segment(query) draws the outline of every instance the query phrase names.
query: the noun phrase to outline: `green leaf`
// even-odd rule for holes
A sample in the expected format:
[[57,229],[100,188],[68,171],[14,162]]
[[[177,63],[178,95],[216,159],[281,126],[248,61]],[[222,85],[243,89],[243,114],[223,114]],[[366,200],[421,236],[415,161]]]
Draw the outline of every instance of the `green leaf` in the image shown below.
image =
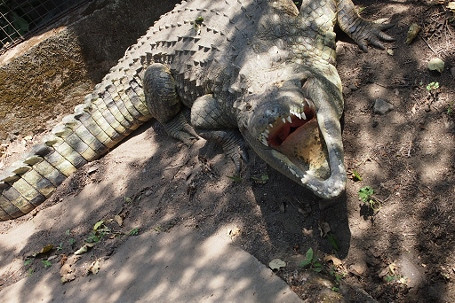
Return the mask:
[[306,259],[312,261],[314,256],[314,253],[312,248],[311,247],[307,250],[306,255]]
[[104,223],[104,221],[102,220],[97,222],[96,222],[93,228],[94,231],[98,230]]
[[235,182],[238,183],[236,182],[241,182],[242,180],[242,178],[238,176],[226,176],[231,179]]
[[26,259],[24,262],[24,266],[28,266],[32,264],[33,260],[31,259]]
[[314,255],[313,249],[310,247],[307,251],[305,256],[305,260],[300,263],[300,266],[304,267],[312,263]]
[[52,264],[50,261],[46,260],[42,260],[42,264],[43,264],[45,268],[47,268],[53,265]]
[[370,198],[374,193],[374,189],[369,186],[365,186],[365,187],[360,188],[358,192],[359,199],[365,203],[367,203]]
[[59,242],[61,243],[56,247],[57,251],[59,251],[63,249],[63,242]]
[[439,82],[431,82],[426,86],[426,90],[430,92],[431,91],[439,88]]
[[317,261],[313,263],[313,271],[318,272],[318,273],[322,271],[323,268],[321,263]]
[[310,263],[311,265],[311,260],[308,260],[306,259],[300,263],[301,268],[302,267],[305,267],[309,265]]
[[358,172],[354,170],[352,170],[352,177],[353,181],[362,181],[362,178]]
[[385,281],[387,282],[391,282],[395,280],[397,278],[394,276],[390,275],[386,275],[385,277]]
[[139,228],[134,228],[127,234],[130,236],[137,236],[139,233]]

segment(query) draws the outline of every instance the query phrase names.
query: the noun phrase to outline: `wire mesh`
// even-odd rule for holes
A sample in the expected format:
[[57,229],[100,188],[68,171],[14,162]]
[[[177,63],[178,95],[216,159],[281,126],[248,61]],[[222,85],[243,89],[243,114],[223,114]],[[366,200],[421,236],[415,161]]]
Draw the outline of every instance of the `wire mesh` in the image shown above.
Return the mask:
[[33,33],[45,27],[58,19],[71,10],[91,0],[0,0],[0,54],[8,48],[25,39]]

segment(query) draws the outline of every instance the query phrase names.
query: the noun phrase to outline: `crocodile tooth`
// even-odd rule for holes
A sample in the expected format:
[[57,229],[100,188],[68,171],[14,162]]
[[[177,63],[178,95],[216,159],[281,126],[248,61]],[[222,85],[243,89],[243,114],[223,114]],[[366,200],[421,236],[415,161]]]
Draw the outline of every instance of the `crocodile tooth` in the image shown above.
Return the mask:
[[302,118],[300,113],[295,113],[295,116],[299,118],[299,119],[303,119]]
[[281,119],[283,123],[286,123],[286,119],[284,118]]
[[303,120],[306,120],[307,118],[304,112],[302,112],[301,115]]
[[289,116],[285,119],[290,123],[292,123],[292,120],[290,116]]
[[268,129],[267,128],[264,132],[268,137],[269,134],[270,133]]
[[269,126],[268,124],[269,128],[273,128],[273,124],[269,124]]

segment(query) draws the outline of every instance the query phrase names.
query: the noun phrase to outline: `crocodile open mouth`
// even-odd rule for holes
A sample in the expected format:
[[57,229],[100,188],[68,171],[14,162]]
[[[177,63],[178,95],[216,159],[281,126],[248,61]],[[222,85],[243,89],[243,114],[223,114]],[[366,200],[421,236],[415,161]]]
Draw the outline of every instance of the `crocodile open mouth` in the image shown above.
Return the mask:
[[326,178],[330,173],[328,162],[328,155],[326,147],[319,130],[318,124],[315,111],[311,108],[306,108],[300,113],[291,113],[288,117],[278,119],[273,123],[269,124],[265,131],[262,134],[261,139],[262,143],[278,151],[287,157],[290,161],[301,169],[321,178]]
[[293,133],[299,133],[303,129],[305,125],[311,121],[315,120],[314,116],[312,113],[308,115],[304,113],[299,118],[295,115],[291,115],[278,121],[273,124],[269,124],[267,130],[269,134],[267,137],[267,142],[270,147],[277,148],[284,144],[289,137],[296,135]]

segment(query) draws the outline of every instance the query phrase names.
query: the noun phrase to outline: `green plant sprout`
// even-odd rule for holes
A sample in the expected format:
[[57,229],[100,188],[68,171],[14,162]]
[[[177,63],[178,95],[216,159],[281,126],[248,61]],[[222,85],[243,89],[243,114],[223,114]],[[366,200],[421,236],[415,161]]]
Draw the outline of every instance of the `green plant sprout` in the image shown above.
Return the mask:
[[358,192],[359,200],[360,200],[366,204],[374,213],[378,212],[382,204],[373,197],[374,193],[374,192],[373,188],[369,186],[365,186],[365,187],[360,188]]
[[306,253],[305,258],[300,264],[301,267],[310,267],[313,271],[317,272],[321,272],[323,268],[322,264],[321,264],[315,256],[312,248],[309,248]]

